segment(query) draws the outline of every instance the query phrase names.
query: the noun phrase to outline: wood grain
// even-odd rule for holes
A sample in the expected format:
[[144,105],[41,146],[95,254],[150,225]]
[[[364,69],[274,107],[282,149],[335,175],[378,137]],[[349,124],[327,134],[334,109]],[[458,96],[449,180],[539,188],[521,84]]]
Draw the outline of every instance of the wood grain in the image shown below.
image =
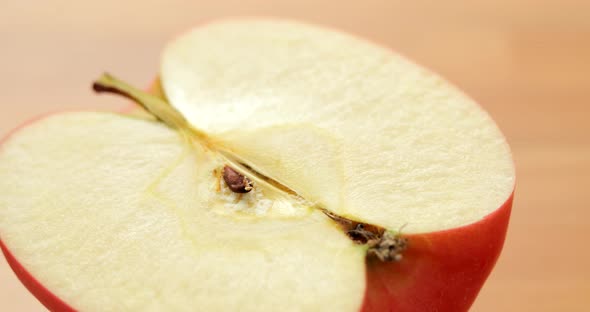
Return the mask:
[[[201,3],[188,1],[63,1],[0,0],[0,90],[0,134],[4,134],[25,120],[47,111],[81,109],[111,109],[122,107],[123,102],[114,98],[98,97],[90,93],[90,82],[104,70],[109,69],[138,85],[147,85],[157,70],[159,51],[168,38],[191,26],[212,18],[240,15],[269,15],[290,17],[333,26],[382,43],[441,73],[481,103],[495,118],[511,143],[517,165],[517,183],[516,200],[506,245],[501,259],[474,306],[472,311],[586,311],[590,293],[590,251],[586,246],[590,230],[590,1],[509,1],[416,1],[367,0],[354,2],[340,1],[210,1]],[[21,286],[4,261],[0,259],[0,311],[43,311],[42,307]]]

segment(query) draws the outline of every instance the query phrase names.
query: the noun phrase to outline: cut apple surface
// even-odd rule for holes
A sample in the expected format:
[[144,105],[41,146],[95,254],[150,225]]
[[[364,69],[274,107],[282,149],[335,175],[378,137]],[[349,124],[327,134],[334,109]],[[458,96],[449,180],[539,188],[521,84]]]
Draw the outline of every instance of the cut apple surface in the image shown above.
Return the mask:
[[96,82],[94,90],[120,93],[140,103],[154,118],[108,113],[68,113],[45,117],[13,133],[0,147],[0,236],[4,253],[22,282],[47,306],[54,310],[126,311],[467,311],[493,266],[502,248],[512,201],[514,169],[508,145],[493,121],[476,103],[432,73],[383,48],[331,30],[288,21],[255,19],[216,22],[191,30],[170,43],[163,53],[158,96],[147,95],[108,75]]
[[408,233],[428,232],[456,227],[479,220],[499,207],[513,191],[514,171],[509,149],[503,137],[489,116],[471,100],[436,76],[385,49],[336,32],[290,22],[255,21],[215,23],[192,30],[171,43],[163,54],[161,76],[165,93],[172,104],[198,129],[209,134],[218,145],[260,172],[281,182],[306,198],[342,215],[391,229],[403,228]]

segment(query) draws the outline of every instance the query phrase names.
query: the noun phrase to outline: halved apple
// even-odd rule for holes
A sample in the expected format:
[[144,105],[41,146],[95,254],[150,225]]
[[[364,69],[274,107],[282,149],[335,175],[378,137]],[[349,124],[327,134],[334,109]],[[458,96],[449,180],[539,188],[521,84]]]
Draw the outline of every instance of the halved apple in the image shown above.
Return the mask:
[[158,119],[110,113],[69,113],[49,116],[24,127],[6,139],[0,150],[0,246],[20,279],[50,310],[108,311],[467,311],[500,254],[508,222],[514,186],[514,170],[508,145],[491,118],[474,102],[434,74],[385,49],[331,30],[288,21],[255,19],[217,22],[193,29],[170,43],[164,51],[160,75],[163,97],[149,96],[109,76],[97,81],[96,90],[119,92],[137,101]]

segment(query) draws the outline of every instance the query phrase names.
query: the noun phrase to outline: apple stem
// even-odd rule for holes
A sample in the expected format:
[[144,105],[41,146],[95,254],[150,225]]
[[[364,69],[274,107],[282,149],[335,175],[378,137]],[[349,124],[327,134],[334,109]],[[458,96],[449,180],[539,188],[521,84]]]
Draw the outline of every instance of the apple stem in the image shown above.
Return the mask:
[[120,95],[129,99],[135,102],[159,120],[163,122],[170,127],[177,130],[185,130],[190,128],[189,124],[183,116],[167,102],[165,100],[136,88],[119,79],[105,72],[92,86],[94,91],[98,93],[110,93]]

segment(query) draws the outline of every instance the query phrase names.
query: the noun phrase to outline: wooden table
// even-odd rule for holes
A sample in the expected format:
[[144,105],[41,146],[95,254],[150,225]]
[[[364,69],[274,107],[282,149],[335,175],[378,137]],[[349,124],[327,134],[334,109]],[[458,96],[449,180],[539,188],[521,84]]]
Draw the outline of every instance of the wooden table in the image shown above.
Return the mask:
[[[538,1],[532,0],[458,1],[438,1],[434,4],[418,1],[367,0],[363,1],[315,1],[309,0],[277,1],[173,1],[62,1],[0,0],[0,86],[0,134],[4,134],[20,123],[42,112],[69,109],[113,109],[123,105],[123,101],[108,97],[97,97],[90,92],[90,82],[107,68],[138,85],[147,85],[157,70],[159,52],[167,38],[206,19],[230,15],[280,15],[331,25],[385,44],[440,72],[480,102],[495,118],[511,143],[518,170],[516,199],[508,237],[502,257],[474,306],[473,311],[589,311],[584,308],[590,301],[590,203],[590,1]],[[0,259],[0,311],[43,311],[42,307],[18,282],[4,261]]]

